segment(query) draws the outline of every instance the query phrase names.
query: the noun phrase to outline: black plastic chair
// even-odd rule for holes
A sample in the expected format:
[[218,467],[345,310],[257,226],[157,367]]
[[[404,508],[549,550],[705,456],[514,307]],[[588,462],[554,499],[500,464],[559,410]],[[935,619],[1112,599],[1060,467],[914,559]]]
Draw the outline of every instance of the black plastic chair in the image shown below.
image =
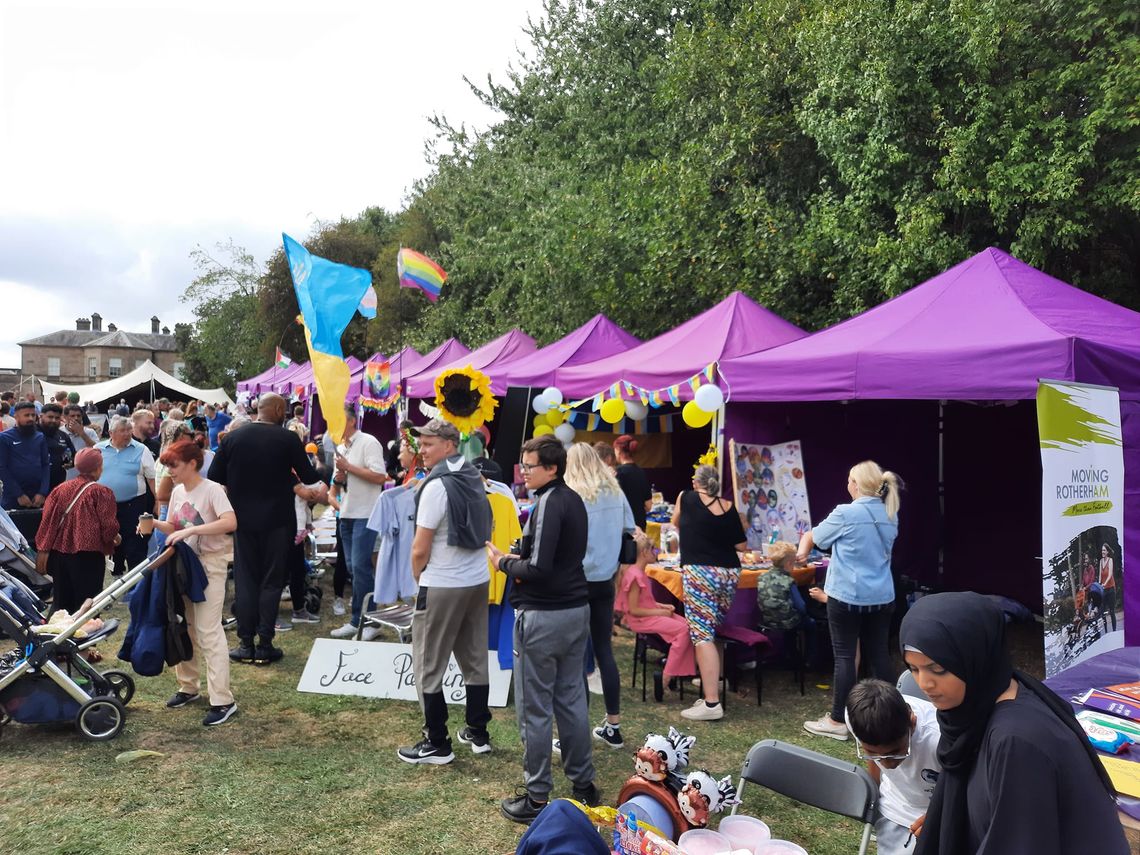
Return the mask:
[[[638,677],[638,669],[640,665],[642,688],[642,701],[647,702],[647,676],[649,651],[652,650],[664,656],[668,654],[669,644],[657,634],[637,632],[635,636],[635,643],[633,657],[633,672],[631,684],[631,688],[636,688]],[[680,690],[682,701],[684,696],[683,685]],[[662,698],[655,698],[656,701]]]
[[[854,764],[794,745],[771,739],[756,743],[750,750],[742,768],[738,795],[742,796],[747,781],[757,784],[801,803],[857,820],[864,823],[859,853],[864,855],[868,847],[877,807],[878,789],[867,770]],[[736,814],[739,805],[735,805],[731,813]]]

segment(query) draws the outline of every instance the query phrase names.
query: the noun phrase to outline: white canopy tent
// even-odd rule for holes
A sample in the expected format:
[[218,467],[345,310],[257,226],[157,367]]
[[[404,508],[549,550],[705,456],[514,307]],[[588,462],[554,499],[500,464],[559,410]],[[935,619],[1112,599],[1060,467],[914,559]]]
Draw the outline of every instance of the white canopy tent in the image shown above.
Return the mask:
[[93,402],[99,404],[124,398],[132,407],[139,396],[149,401],[159,397],[174,395],[184,396],[187,400],[198,400],[208,404],[235,404],[223,389],[199,389],[174,377],[161,369],[148,359],[137,368],[127,374],[99,383],[78,386],[52,383],[39,378],[44,399],[50,399],[57,391],[74,392],[78,394],[82,403]]

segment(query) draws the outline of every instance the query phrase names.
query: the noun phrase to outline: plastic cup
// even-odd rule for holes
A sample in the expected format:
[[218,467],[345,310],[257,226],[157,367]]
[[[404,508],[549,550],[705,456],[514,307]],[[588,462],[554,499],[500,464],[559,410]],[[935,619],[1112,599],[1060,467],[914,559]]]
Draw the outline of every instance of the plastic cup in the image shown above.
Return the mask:
[[740,814],[723,817],[719,823],[718,832],[728,838],[734,849],[744,849],[756,855],[762,845],[771,839],[770,827],[760,819]]
[[154,524],[154,517],[149,513],[142,513],[138,519],[138,529],[140,534],[145,535],[149,535],[153,532]]
[[732,844],[727,837],[719,833],[705,829],[692,829],[682,834],[678,840],[678,846],[685,855],[731,855],[733,848]]
[[771,839],[761,844],[755,851],[755,855],[808,855],[806,850],[792,842],[778,839]]

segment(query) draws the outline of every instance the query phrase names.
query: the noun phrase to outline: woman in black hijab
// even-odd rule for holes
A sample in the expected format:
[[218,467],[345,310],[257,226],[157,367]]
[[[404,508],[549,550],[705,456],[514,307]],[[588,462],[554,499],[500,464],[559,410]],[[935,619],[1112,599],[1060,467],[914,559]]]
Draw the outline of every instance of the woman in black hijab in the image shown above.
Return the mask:
[[1112,784],[1069,707],[1035,678],[1013,669],[1004,646],[1004,615],[985,597],[972,593],[942,593],[921,598],[901,622],[900,642],[908,667],[937,710],[941,736],[938,753],[942,768],[915,851],[921,855],[1009,855],[1013,853],[1125,855],[1130,851],[1117,815]]

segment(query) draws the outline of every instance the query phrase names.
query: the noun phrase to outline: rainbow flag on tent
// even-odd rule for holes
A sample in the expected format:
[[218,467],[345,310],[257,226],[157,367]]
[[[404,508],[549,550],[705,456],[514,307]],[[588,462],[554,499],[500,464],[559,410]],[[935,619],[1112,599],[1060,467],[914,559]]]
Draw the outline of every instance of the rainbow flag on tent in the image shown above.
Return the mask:
[[400,394],[398,389],[392,389],[390,363],[386,361],[370,361],[366,364],[362,384],[362,392],[359,404],[365,409],[384,414],[399,400]]
[[447,278],[447,273],[436,263],[426,256],[413,250],[404,248],[399,250],[397,257],[397,270],[400,287],[415,288],[422,290],[429,300],[434,302],[438,299],[443,284]]
[[350,383],[351,372],[343,357],[341,337],[357,310],[366,318],[376,317],[376,304],[369,271],[336,263],[311,254],[299,243],[283,233],[283,244],[303,320],[315,383],[328,430],[336,442],[341,442],[346,421],[344,406]]

